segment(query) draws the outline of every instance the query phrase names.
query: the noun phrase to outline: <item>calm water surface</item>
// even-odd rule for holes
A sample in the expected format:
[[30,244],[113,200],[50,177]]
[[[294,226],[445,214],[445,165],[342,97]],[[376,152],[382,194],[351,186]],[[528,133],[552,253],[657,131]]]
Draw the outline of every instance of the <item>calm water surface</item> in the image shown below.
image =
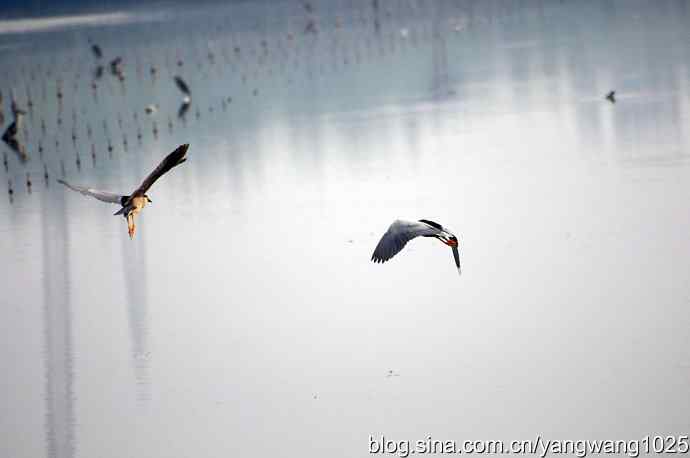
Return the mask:
[[[10,122],[11,92],[23,108],[32,100],[26,124],[27,163],[3,144],[7,164],[0,185],[12,180],[13,198],[0,188],[1,322],[0,457],[88,457],[367,456],[369,434],[400,439],[534,439],[639,439],[648,434],[687,434],[690,430],[690,240],[690,13],[683,1],[485,2],[381,1],[378,10],[368,1],[314,2],[311,14],[293,1],[248,3],[191,10],[166,4],[159,10],[81,11],[65,25],[48,19],[0,24],[4,126]],[[123,219],[111,216],[117,208],[65,190],[54,178],[127,193],[178,143],[191,143],[188,162],[157,182],[131,242]],[[368,262],[378,238],[395,218],[438,220],[460,235],[463,276],[458,278],[450,252],[436,241],[417,240],[386,266]],[[189,82],[194,100],[184,120],[177,117],[181,96],[171,80],[178,73]],[[89,49],[89,39],[103,47],[104,76],[91,88],[96,61]],[[119,55],[124,58],[125,84],[110,75],[108,61]],[[611,89],[618,91],[615,105],[602,98]],[[148,103],[160,106],[154,117],[143,113]]]

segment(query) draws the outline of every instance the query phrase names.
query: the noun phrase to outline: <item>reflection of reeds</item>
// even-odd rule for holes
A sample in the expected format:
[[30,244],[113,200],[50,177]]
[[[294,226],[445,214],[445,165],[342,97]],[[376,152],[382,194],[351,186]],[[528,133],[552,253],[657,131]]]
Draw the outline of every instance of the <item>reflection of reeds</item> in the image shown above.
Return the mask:
[[74,431],[75,415],[74,411],[71,307],[69,295],[69,267],[68,244],[64,238],[68,237],[64,201],[61,197],[55,198],[51,196],[50,203],[43,199],[43,209],[48,217],[42,219],[43,268],[44,305],[43,309],[44,327],[45,400],[45,427],[47,456],[53,458],[69,458],[74,456]]
[[24,146],[25,145],[20,144],[16,138],[9,138],[7,139],[3,138],[4,142],[15,152],[20,161],[20,162],[24,163],[28,161],[29,157]]
[[132,249],[123,236],[123,248],[122,253],[126,255],[123,260],[125,285],[127,302],[128,317],[130,332],[132,365],[136,380],[138,401],[146,401],[150,399],[150,386],[148,370],[150,363],[150,352],[148,346],[148,332],[149,328],[147,300],[146,296],[147,266],[145,252],[145,245],[141,244]]

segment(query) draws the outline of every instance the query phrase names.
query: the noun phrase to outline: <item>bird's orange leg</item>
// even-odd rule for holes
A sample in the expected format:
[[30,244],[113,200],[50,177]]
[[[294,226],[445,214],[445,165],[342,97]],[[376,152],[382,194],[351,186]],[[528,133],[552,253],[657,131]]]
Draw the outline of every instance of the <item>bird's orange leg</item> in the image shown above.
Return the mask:
[[134,223],[134,216],[130,213],[127,217],[128,228],[128,232],[130,239],[133,239],[136,227]]

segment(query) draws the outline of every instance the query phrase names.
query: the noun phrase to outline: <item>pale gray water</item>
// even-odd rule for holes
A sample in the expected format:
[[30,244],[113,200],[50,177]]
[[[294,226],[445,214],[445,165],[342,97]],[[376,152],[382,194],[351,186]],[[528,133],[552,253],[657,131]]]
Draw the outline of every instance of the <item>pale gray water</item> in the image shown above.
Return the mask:
[[[648,434],[690,433],[690,211],[690,13],[683,1],[487,2],[382,1],[378,14],[367,0],[314,3],[318,35],[303,34],[308,15],[297,2],[253,3],[188,12],[171,9],[137,12],[116,25],[0,35],[5,125],[9,122],[10,87],[25,107],[28,87],[35,105],[27,123],[29,162],[24,165],[2,144],[9,165],[0,184],[12,179],[15,196],[0,198],[1,301],[0,457],[97,457],[366,456],[369,434],[401,439],[484,439],[581,438],[639,439]],[[132,242],[114,207],[68,191],[53,180],[62,174],[75,183],[128,192],[170,151],[183,141],[191,144],[189,160],[155,185]],[[457,277],[450,250],[434,240],[417,240],[385,266],[369,263],[371,252],[390,222],[399,217],[436,219],[460,235],[463,277]],[[98,41],[108,59],[123,54],[127,75],[125,89],[106,71],[94,102],[88,76],[94,66],[87,39]],[[175,118],[180,99],[171,74],[183,74],[195,97],[185,126]],[[57,126],[56,85],[60,77],[65,95],[61,127]],[[142,109],[151,102],[161,105],[156,118],[147,117]],[[76,148],[71,141],[73,108],[78,112]],[[615,106],[602,98],[611,89],[618,91]],[[151,61],[160,69],[155,84],[148,73]],[[141,123],[142,139],[138,145],[134,111]],[[33,182],[31,195],[24,184],[27,170]],[[43,162],[49,168],[50,184],[43,181]],[[209,40],[216,64],[207,58]],[[224,111],[220,100],[233,97]]]

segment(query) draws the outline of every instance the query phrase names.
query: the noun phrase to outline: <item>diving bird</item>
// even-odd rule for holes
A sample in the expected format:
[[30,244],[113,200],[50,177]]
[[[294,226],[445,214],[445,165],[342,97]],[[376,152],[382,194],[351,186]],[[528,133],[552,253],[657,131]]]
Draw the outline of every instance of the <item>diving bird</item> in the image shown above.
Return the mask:
[[392,223],[377,245],[372,255],[371,260],[376,263],[384,263],[393,257],[402,250],[409,241],[419,236],[436,238],[452,248],[454,258],[459,274],[461,270],[458,248],[459,245],[457,237],[438,223],[428,220],[422,219],[418,221],[413,221],[397,220]]
[[129,196],[91,188],[73,185],[61,179],[56,180],[72,190],[87,196],[93,197],[104,202],[118,204],[123,207],[114,215],[122,215],[127,220],[129,237],[133,238],[135,231],[134,217],[141,212],[145,205],[152,202],[146,193],[155,182],[162,176],[173,168],[181,164],[187,160],[186,154],[190,144],[183,144],[163,159],[160,163]]

